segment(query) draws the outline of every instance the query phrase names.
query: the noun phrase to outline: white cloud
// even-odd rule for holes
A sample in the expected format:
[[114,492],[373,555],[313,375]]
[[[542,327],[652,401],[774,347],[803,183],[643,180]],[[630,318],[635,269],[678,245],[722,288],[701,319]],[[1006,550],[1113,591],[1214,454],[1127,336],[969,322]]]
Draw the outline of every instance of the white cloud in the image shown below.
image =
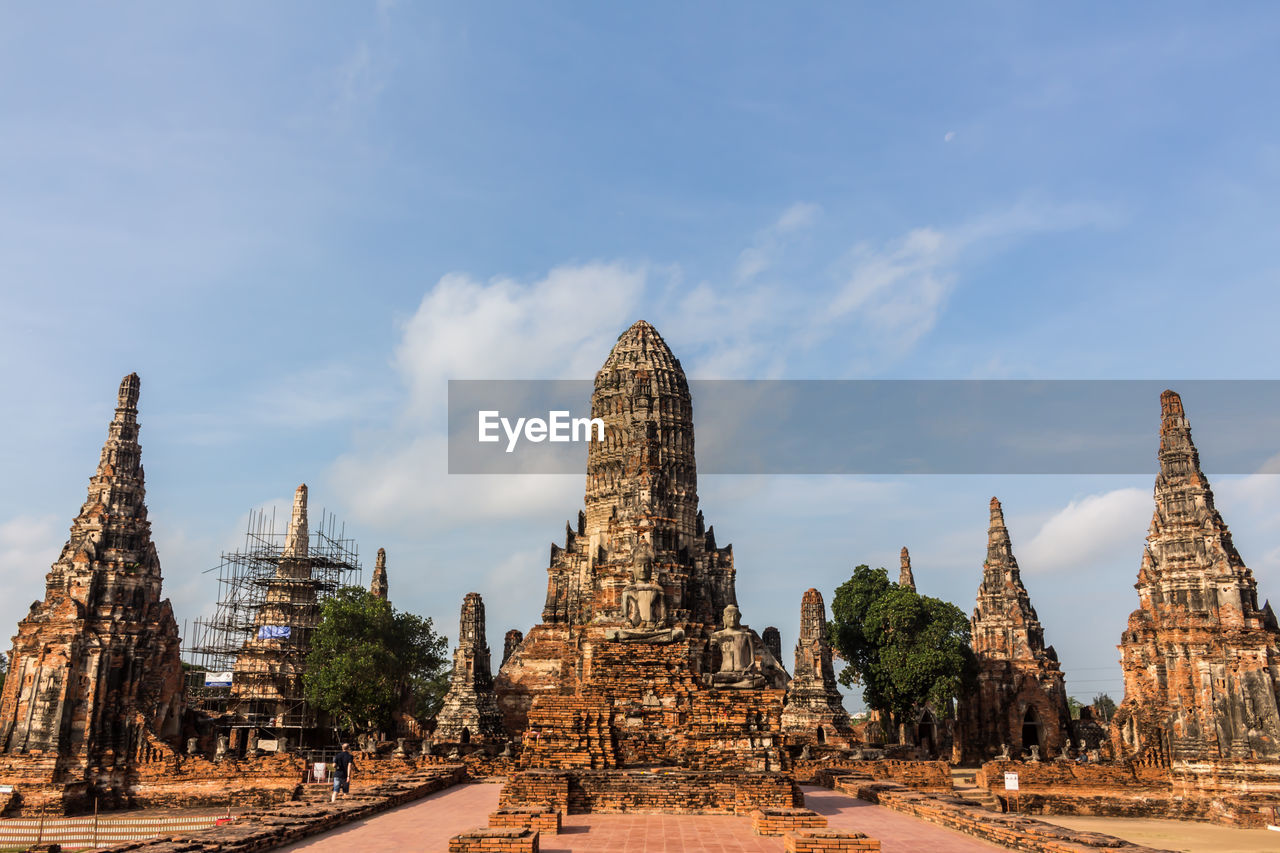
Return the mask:
[[948,131],[944,136],[944,142],[948,143],[953,141],[956,137],[956,131]]
[[1012,240],[1034,233],[1065,231],[1085,227],[1109,227],[1119,220],[1117,212],[1098,205],[1040,205],[1022,203],[949,227],[919,227],[883,244],[865,241],[856,244],[844,262],[845,272],[825,311],[819,312],[811,333],[816,340],[830,336],[837,328],[853,326],[873,350],[900,357],[935,327],[965,263]]
[[462,274],[448,274],[427,292],[414,315],[405,322],[393,362],[408,392],[402,415],[390,431],[365,436],[356,449],[337,459],[330,477],[357,519],[379,525],[414,522],[431,526],[514,518],[544,512],[549,504],[570,512],[581,500],[582,477],[518,475],[495,480],[494,476],[448,476],[445,426],[447,380],[468,378],[591,379],[619,334],[635,320],[648,277],[645,268],[617,263],[589,263],[557,267],[532,284],[499,277],[484,283]]
[[1141,555],[1141,548],[1153,508],[1151,493],[1135,488],[1125,488],[1074,500],[1046,521],[1030,542],[1021,549],[1019,562],[1028,572],[1083,571],[1100,562],[1113,562],[1119,557],[1130,556],[1136,561]]

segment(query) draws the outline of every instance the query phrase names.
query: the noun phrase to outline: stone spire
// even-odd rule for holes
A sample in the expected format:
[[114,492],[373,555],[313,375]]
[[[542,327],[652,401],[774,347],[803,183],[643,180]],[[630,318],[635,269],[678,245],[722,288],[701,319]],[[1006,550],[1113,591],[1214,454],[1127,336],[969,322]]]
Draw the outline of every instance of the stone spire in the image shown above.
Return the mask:
[[506,632],[504,639],[504,649],[502,661],[502,665],[505,665],[524,639],[523,633],[517,629],[511,629]]
[[779,630],[775,626],[770,626],[765,628],[762,634],[762,639],[766,647],[777,661],[781,662],[782,658],[781,647],[781,639]]
[[916,587],[912,571],[909,552],[906,546],[903,546],[900,553],[900,575],[898,583],[901,587],[908,588],[914,591]]
[[971,623],[972,645],[979,667],[978,690],[960,702],[960,732],[966,760],[984,760],[996,754],[1006,743],[1018,754],[1028,754],[1034,745],[1043,758],[1059,752],[1068,740],[1070,719],[1064,680],[1054,650],[1044,645],[1044,633],[1021,577],[999,499],[992,497],[989,507],[990,515],[986,560]]
[[491,742],[505,739],[501,716],[494,697],[489,648],[486,639],[485,612],[482,596],[473,592],[466,595],[461,608],[458,644],[454,654],[454,665],[450,689],[436,718],[435,738],[437,742]]
[[842,698],[837,688],[827,632],[825,605],[821,593],[812,587],[803,594],[801,606],[800,636],[796,646],[794,675],[787,689],[787,702],[782,715],[782,729],[792,739],[802,739],[816,743],[848,746],[852,739],[851,723],[842,703]]
[[370,594],[385,601],[388,597],[389,591],[388,579],[386,567],[386,553],[385,548],[378,548],[377,556],[370,587]]
[[120,382],[115,413],[83,506],[71,526],[69,538],[47,576],[45,601],[36,603],[18,627],[0,708],[0,752],[21,754],[39,750],[58,759],[53,781],[94,785],[97,762],[110,758],[115,769],[128,768],[147,741],[178,736],[182,704],[182,679],[177,628],[169,602],[161,599],[161,570],[148,522],[137,418],[140,379],[132,373]]
[[622,621],[622,591],[632,580],[630,557],[642,546],[653,550],[654,581],[666,587],[664,607],[674,626],[718,624],[725,606],[736,602],[731,547],[717,548],[713,531],[705,528],[699,512],[691,398],[683,368],[653,326],[640,320],[622,333],[596,376],[590,413],[605,423],[605,440],[588,444],[585,507],[576,529],[567,524],[564,547],[553,546],[547,598],[542,621],[547,624],[580,624],[605,620]]
[[993,496],[990,502],[990,519],[986,560],[983,567],[983,576],[973,617],[973,646],[975,653],[1004,658],[1035,657],[1045,652],[1043,629],[1022,580],[999,500]]
[[1236,549],[1203,471],[1180,396],[1167,389],[1161,396],[1160,468],[1154,487],[1155,508],[1138,574],[1139,609],[1132,613],[1120,647],[1125,680],[1125,697],[1112,726],[1124,754],[1162,759],[1217,760],[1232,758],[1280,758],[1280,678],[1280,635],[1269,622],[1267,611],[1259,608],[1256,581]]
[[296,490],[290,520],[282,553],[282,558],[304,558],[308,555],[309,540],[307,510],[308,490],[306,484],[300,484]]

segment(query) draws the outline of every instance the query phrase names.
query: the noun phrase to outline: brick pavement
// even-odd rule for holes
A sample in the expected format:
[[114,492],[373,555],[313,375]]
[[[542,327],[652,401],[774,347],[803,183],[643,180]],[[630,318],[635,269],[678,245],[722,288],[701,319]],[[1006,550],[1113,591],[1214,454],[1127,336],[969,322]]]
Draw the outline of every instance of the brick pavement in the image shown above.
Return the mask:
[[1006,849],[931,823],[824,788],[803,786],[807,807],[828,817],[829,828],[854,830],[880,840],[882,844],[882,853],[917,853],[924,850],[933,853],[990,853]]
[[[750,818],[712,815],[593,814],[565,816],[562,834],[541,838],[542,853],[782,853],[782,839],[752,835]],[[497,808],[500,786],[493,784],[473,784],[454,787],[396,809],[282,849],[310,853],[388,853],[395,851],[446,851],[449,838],[464,830],[487,824],[488,814]],[[935,853],[991,853],[999,848],[941,827],[821,788],[805,787],[807,806],[828,817],[831,828],[857,830],[882,841],[882,853],[914,853],[923,849]]]

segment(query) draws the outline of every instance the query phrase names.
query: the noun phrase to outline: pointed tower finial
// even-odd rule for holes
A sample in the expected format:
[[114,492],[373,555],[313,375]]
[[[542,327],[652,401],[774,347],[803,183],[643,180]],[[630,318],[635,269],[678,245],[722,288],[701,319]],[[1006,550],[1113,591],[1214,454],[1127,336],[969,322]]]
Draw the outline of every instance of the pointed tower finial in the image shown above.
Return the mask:
[[900,553],[900,569],[899,586],[909,588],[915,591],[916,587],[912,571],[909,552],[907,547],[903,546]]
[[135,373],[131,373],[123,378],[119,385],[117,410],[130,410],[136,414],[140,390],[140,377]]
[[388,577],[386,567],[386,553],[385,548],[378,548],[376,561],[370,588],[370,595],[384,600],[388,600],[389,588]]
[[1011,569],[1016,573],[1018,569],[1017,561],[1013,554],[1010,537],[1006,525],[1001,504],[997,497],[992,496],[989,506],[990,513],[987,563],[988,567],[1001,567]]
[[296,489],[294,501],[282,556],[288,558],[302,558],[308,555],[308,541],[309,537],[307,508],[308,490],[306,484],[301,484]]

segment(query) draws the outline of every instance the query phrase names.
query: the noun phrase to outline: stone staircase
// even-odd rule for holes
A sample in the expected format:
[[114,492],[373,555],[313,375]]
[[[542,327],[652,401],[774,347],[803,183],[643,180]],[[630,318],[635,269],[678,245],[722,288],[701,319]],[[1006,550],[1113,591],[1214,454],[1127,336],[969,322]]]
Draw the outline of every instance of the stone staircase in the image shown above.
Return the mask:
[[978,787],[976,783],[975,771],[971,769],[953,768],[951,772],[953,785],[955,795],[982,807],[989,811],[1000,813],[1004,811],[1001,801],[987,789]]

